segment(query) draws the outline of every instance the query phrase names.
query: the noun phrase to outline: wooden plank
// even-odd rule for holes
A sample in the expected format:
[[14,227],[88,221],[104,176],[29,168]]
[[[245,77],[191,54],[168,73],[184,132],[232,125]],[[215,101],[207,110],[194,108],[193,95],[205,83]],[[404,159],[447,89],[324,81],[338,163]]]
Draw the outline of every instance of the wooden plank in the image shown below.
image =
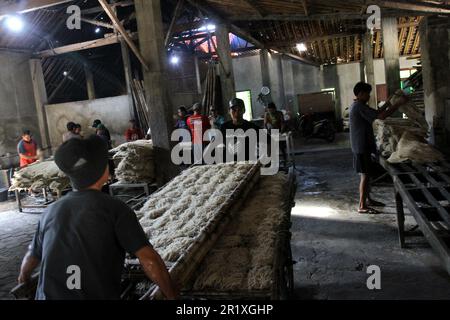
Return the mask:
[[414,174],[410,173],[409,176],[421,191],[425,197],[430,203],[438,212],[441,218],[450,226],[450,216],[446,210],[439,203],[431,193],[426,186],[423,185],[420,181]]
[[82,17],[81,20],[82,21],[90,24],[107,28],[112,29],[114,29],[114,26],[110,24],[103,22],[92,19]]
[[424,213],[422,211],[417,205],[415,201],[398,178],[399,177],[394,177],[394,182],[403,200],[414,217],[420,228],[420,229],[430,244],[434,249],[443,262],[448,273],[450,274],[450,251],[448,247],[441,237],[437,235],[434,228],[428,220]]
[[[113,36],[84,42],[80,43],[73,44],[60,47],[39,52],[34,54],[42,58],[47,57],[58,55],[66,53],[80,51],[93,48],[109,45],[120,43],[120,40],[124,38],[118,35],[117,36]],[[133,40],[137,39],[137,35],[138,34],[134,33],[130,35]]]
[[404,50],[403,55],[407,55],[411,53],[411,49],[413,44],[412,37],[413,36],[415,32],[415,28],[408,28],[408,33],[406,39],[405,47]]
[[148,71],[149,69],[145,60],[142,56],[139,50],[136,46],[128,33],[124,28],[114,13],[113,10],[108,3],[104,0],[98,0],[100,4],[103,8],[111,20],[112,20],[113,24],[118,30],[122,35],[125,41],[126,41],[130,48],[136,56],[141,63],[145,70]]
[[437,14],[450,14],[450,9],[445,8],[441,6],[434,5],[418,4],[414,4],[396,1],[389,1],[371,0],[370,2],[385,8],[389,8],[403,10],[423,12]]
[[268,46],[283,47],[290,46],[288,47],[293,47],[298,43],[302,43],[320,41],[326,41],[332,39],[344,37],[349,36],[355,36],[359,34],[352,32],[354,33],[341,33],[331,34],[319,36],[312,36],[304,38],[297,38],[292,40],[271,42],[267,43]]
[[[127,0],[123,1],[119,1],[114,3],[112,3],[109,5],[113,8],[121,7],[125,7],[134,5],[134,0]],[[104,9],[100,6],[82,10],[81,13],[86,15],[99,13],[104,11]]]

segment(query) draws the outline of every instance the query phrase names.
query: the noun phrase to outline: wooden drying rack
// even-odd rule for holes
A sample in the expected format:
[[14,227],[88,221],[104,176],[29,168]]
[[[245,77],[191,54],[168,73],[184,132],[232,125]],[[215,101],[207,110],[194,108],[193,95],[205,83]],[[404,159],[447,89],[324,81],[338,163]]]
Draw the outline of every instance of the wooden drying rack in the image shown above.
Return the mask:
[[401,248],[405,248],[405,235],[404,224],[405,220],[404,209],[404,204],[406,204],[416,221],[421,231],[441,259],[448,273],[450,274],[450,164],[445,161],[435,164],[421,164],[408,163],[394,164],[388,163],[386,159],[380,157],[379,162],[392,177],[394,182],[399,240]]

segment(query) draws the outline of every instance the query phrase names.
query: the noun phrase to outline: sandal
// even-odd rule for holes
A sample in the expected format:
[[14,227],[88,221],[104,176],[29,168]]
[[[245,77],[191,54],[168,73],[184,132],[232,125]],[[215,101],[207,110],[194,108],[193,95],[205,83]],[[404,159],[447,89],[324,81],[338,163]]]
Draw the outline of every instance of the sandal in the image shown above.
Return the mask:
[[367,208],[365,209],[358,209],[358,213],[361,214],[380,214],[380,212],[372,208]]

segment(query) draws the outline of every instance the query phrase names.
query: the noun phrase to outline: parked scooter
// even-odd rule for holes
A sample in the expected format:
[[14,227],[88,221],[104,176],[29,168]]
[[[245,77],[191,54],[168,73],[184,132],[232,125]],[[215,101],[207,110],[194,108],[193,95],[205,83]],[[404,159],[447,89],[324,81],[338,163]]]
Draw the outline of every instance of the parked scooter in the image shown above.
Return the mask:
[[324,139],[330,143],[335,140],[335,135],[336,131],[331,121],[327,119],[325,119],[318,121],[314,121],[312,114],[305,114],[301,116],[298,113],[299,121],[299,130],[301,135],[307,139],[315,138]]

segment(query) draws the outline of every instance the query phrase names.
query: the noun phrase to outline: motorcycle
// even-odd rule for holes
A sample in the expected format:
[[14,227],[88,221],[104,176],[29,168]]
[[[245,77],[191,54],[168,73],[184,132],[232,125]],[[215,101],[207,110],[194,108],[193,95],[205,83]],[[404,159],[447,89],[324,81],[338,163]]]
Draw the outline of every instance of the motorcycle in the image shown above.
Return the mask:
[[303,115],[297,114],[299,118],[299,131],[304,138],[309,139],[313,138],[324,139],[330,143],[335,140],[335,135],[336,131],[331,121],[327,119],[325,119],[318,121],[314,121],[312,115],[308,114]]

